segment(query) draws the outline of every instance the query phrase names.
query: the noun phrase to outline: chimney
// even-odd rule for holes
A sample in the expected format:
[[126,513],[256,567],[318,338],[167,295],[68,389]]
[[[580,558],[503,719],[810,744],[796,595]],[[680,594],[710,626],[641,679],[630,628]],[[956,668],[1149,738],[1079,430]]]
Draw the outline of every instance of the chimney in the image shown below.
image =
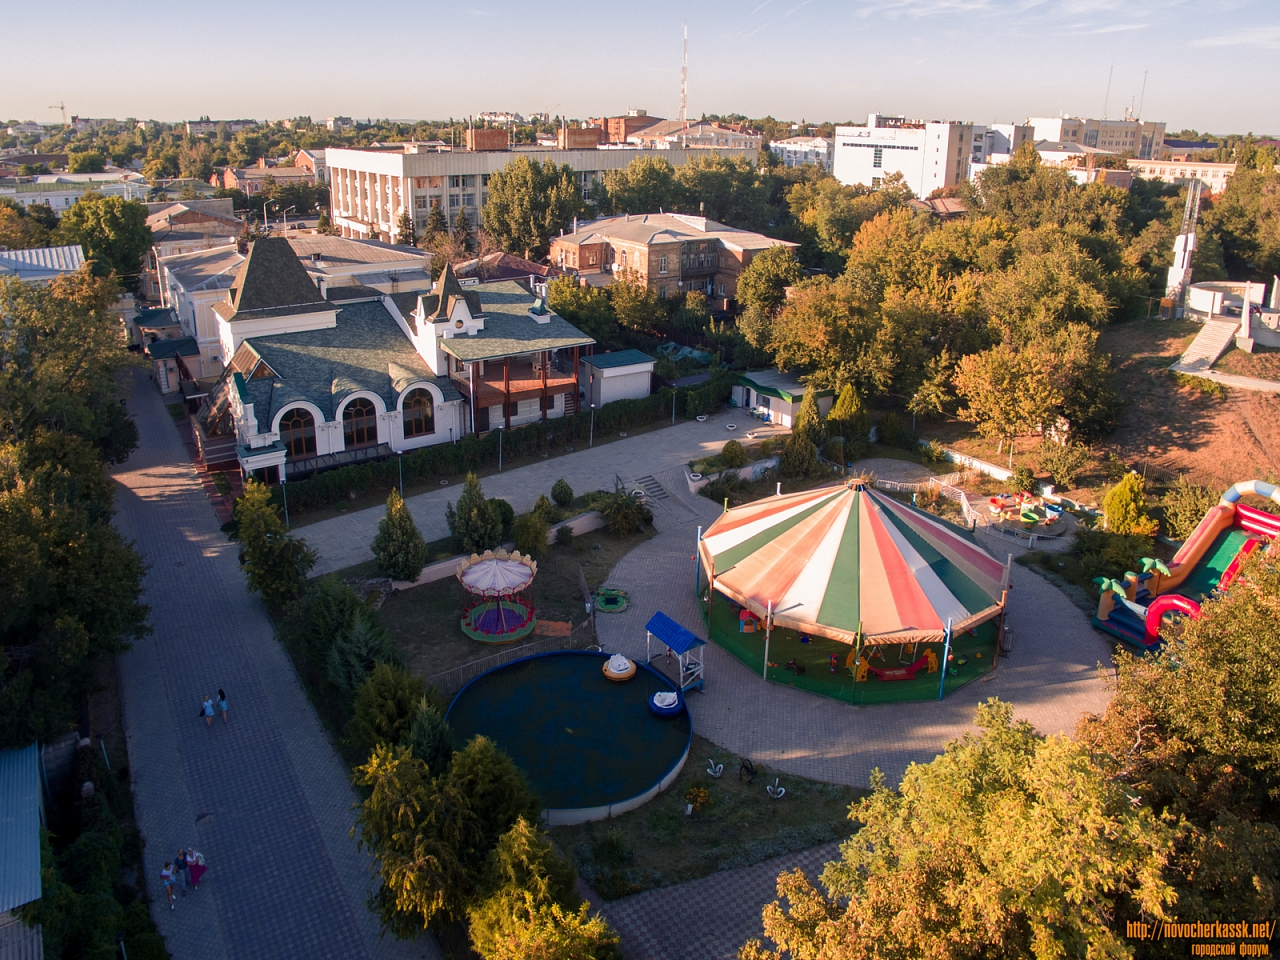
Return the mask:
[[573,219],[573,232],[575,235],[578,231],[578,217],[575,215]]

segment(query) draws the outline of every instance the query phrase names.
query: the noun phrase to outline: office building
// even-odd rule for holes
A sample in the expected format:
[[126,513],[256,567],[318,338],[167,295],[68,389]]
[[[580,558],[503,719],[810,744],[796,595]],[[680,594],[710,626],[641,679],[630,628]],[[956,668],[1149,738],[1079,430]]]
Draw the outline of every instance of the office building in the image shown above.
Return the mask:
[[818,166],[827,172],[831,171],[833,148],[833,140],[819,137],[793,137],[783,140],[770,142],[769,149],[786,167],[795,167],[810,164]]
[[1162,156],[1166,124],[1162,122],[1146,122],[1128,117],[1118,120],[1098,120],[1064,115],[1056,118],[1030,118],[1025,122],[1034,129],[1034,139],[1095,148],[1119,154],[1130,153],[1137,159],[1152,159]]
[[926,121],[886,116],[872,113],[865,127],[837,126],[835,132],[833,173],[842,184],[878,187],[888,173],[901,173],[908,187],[919,197],[927,197],[936,189],[954,185],[969,178],[975,128],[972,123]]

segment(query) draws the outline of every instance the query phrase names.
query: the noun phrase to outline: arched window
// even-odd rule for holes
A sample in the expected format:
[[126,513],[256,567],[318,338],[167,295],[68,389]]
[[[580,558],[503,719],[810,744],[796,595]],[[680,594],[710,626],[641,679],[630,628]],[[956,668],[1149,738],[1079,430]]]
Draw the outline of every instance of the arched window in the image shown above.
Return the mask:
[[316,451],[316,441],[315,422],[312,414],[303,408],[293,408],[285,413],[280,422],[280,436],[289,458],[294,459],[314,455]]
[[376,409],[371,401],[365,398],[355,398],[344,407],[343,418],[344,438],[345,450],[377,444]]
[[403,402],[404,436],[410,438],[432,433],[434,432],[434,401],[430,392],[421,388],[411,390]]

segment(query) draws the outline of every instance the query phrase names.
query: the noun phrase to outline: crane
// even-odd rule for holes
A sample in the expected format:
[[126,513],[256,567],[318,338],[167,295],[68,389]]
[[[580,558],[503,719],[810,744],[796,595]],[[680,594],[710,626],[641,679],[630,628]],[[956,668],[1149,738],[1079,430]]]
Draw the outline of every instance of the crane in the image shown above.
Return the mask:
[[57,109],[61,110],[62,122],[64,128],[67,124],[67,116],[65,102],[61,102],[57,105],[50,105],[47,109]]
[[680,104],[680,118],[682,134],[682,147],[687,147],[687,68],[688,40],[687,23],[684,28],[683,57],[681,75]]

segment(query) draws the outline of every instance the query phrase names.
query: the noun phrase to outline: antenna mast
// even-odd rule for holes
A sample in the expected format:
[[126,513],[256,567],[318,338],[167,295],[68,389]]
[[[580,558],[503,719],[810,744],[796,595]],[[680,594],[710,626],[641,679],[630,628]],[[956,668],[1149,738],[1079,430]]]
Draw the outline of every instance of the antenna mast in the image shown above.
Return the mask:
[[1113,64],[1109,70],[1108,82],[1106,90],[1106,94],[1104,100],[1104,108],[1102,116],[1103,121],[1107,119],[1107,112],[1109,104],[1109,96],[1114,68]]
[[682,147],[687,147],[687,79],[688,57],[688,39],[687,24],[684,24],[683,57],[681,75],[680,100],[680,117],[682,133]]
[[1140,119],[1143,115],[1143,106],[1145,98],[1145,88],[1147,80],[1148,71],[1144,70],[1144,77],[1138,104],[1137,117]]

